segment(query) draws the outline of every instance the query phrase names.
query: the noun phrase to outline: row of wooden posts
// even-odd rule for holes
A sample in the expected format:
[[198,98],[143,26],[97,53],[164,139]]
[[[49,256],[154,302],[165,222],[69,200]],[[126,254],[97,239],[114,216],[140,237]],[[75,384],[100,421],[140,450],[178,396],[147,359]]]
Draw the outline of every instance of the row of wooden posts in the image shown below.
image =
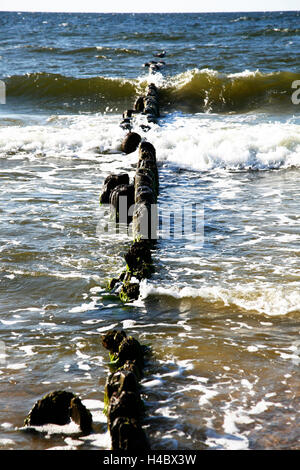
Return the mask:
[[[109,175],[105,180],[100,199],[100,204],[109,204],[114,208],[117,223],[132,223],[133,242],[125,256],[126,268],[119,278],[112,278],[108,285],[109,289],[118,289],[121,300],[128,301],[137,299],[139,295],[139,281],[150,276],[153,268],[152,263],[151,251],[157,238],[157,199],[159,191],[159,180],[155,148],[149,141],[143,140],[139,134],[131,131],[133,118],[136,113],[141,113],[146,119],[146,124],[141,124],[144,130],[151,123],[156,121],[159,116],[158,88],[152,83],[148,86],[145,96],[138,97],[133,110],[127,110],[123,115],[122,127],[126,126],[129,131],[122,143],[122,150],[127,154],[133,152],[139,147],[139,155],[133,183],[129,181],[129,175],[125,173]],[[132,278],[138,281],[132,283]],[[134,208],[131,215],[130,208]]]
[[[159,179],[155,148],[147,139],[142,140],[138,133],[132,131],[132,121],[136,113],[142,114],[145,118],[145,122],[140,125],[143,131],[148,131],[151,124],[156,122],[160,114],[159,109],[159,92],[155,84],[151,83],[147,88],[145,96],[138,97],[132,110],[128,110],[123,113],[123,120],[120,125],[128,131],[122,143],[122,151],[127,154],[139,148],[137,165],[133,183],[130,183],[128,174],[110,175],[106,178],[100,199],[100,203],[110,203],[114,210],[117,222],[132,223],[133,240],[125,256],[126,268],[119,277],[111,279],[109,283],[109,289],[116,289],[122,301],[126,302],[138,299],[140,291],[140,282],[144,279],[150,277],[153,270],[152,254],[157,238],[157,201],[159,190]],[[149,443],[142,426],[144,409],[140,394],[140,380],[143,374],[144,359],[145,349],[132,337],[127,338],[125,332],[113,330],[103,337],[103,344],[110,352],[112,368],[117,365],[117,370],[112,372],[108,378],[105,391],[108,425],[111,434],[112,450],[121,450],[146,451],[150,449]],[[121,216],[121,196],[127,197],[127,204],[123,209],[126,215],[125,220]],[[126,360],[120,360],[120,356],[125,345],[132,353],[126,355]],[[128,215],[129,207],[134,207],[132,216]]]
[[[145,122],[140,124],[142,131],[148,131],[152,123],[156,122],[159,115],[159,91],[153,82],[147,88],[145,95],[137,98],[133,109],[124,112],[121,127],[128,131],[122,143],[122,150],[126,155],[140,148],[134,180],[131,184],[127,173],[109,175],[106,179],[100,198],[100,204],[109,204],[114,208],[117,221],[120,223],[122,195],[126,200],[126,223],[132,223],[133,240],[125,256],[126,267],[119,277],[110,280],[108,288],[117,290],[122,301],[127,302],[138,298],[140,291],[140,281],[150,277],[153,271],[152,252],[157,238],[156,209],[159,187],[159,180],[155,147],[136,132],[132,132],[134,115],[139,114],[145,117]],[[111,439],[111,449],[115,450],[140,452],[150,450],[149,443],[142,426],[144,406],[141,396],[140,381],[143,375],[145,355],[150,351],[131,336],[127,336],[124,331],[112,330],[102,336],[102,344],[109,352],[111,372],[107,379],[105,389],[105,407]],[[69,391],[57,390],[47,394],[35,403],[24,421],[25,428],[51,423],[61,425],[67,424],[72,420],[78,424],[83,435],[93,432],[92,414],[82,403],[79,397]],[[128,216],[128,208],[134,206],[133,214]]]

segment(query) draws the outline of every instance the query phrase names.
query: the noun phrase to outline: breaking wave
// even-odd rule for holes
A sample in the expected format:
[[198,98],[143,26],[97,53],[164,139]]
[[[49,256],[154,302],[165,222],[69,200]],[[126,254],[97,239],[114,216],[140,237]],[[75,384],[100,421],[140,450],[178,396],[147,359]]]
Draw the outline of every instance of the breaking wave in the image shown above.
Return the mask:
[[226,74],[210,69],[192,69],[171,78],[167,83],[165,88],[163,97],[169,105],[183,108],[188,111],[193,112],[244,112],[261,109],[271,108],[282,112],[286,108],[290,110],[292,108],[296,113],[296,107],[291,100],[293,82],[300,79],[300,74],[288,72],[264,73],[258,71],[250,71],[246,70],[240,73]]
[[141,292],[144,299],[151,296],[168,297],[179,300],[188,299],[194,303],[210,303],[219,304],[223,306],[234,307],[246,312],[250,312],[262,314],[271,317],[299,313],[300,309],[300,296],[296,289],[291,286],[280,287],[276,286],[267,286],[259,287],[255,285],[236,286],[232,288],[217,286],[204,286],[199,288],[191,287],[174,288],[150,285],[152,283],[143,282]]
[[[289,111],[298,112],[298,108],[292,103],[291,98],[293,92],[292,83],[300,78],[300,74],[289,72],[263,73],[259,71],[245,71],[240,73],[226,74],[210,69],[192,69],[174,76],[162,77],[159,72],[162,108],[180,110],[193,113],[202,112],[222,113],[239,112],[246,112],[270,109],[280,112]],[[96,102],[105,100],[106,105],[112,105],[117,101],[124,101],[124,106],[133,101],[135,96],[144,90],[149,80],[156,80],[155,76],[138,77],[135,79],[115,78],[101,76],[82,78],[67,77],[59,74],[43,73],[31,73],[29,74],[12,76],[4,80],[6,85],[8,98],[20,98],[26,100],[49,100],[59,105],[62,99],[74,100],[79,99]]]

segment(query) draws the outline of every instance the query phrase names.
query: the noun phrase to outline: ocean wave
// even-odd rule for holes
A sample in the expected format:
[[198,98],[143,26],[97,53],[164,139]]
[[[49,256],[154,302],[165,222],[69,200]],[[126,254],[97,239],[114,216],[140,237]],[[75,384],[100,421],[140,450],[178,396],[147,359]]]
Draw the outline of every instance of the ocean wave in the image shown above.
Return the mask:
[[181,287],[183,288],[156,286],[147,281],[143,281],[141,287],[141,295],[143,299],[153,296],[158,297],[169,297],[180,301],[184,299],[189,299],[195,302],[199,302],[220,304],[226,307],[234,307],[247,312],[253,312],[270,316],[278,316],[292,314],[300,312],[300,294],[296,287],[290,286],[281,287],[275,286],[263,286],[259,287],[255,285],[239,285],[231,288],[219,286],[204,286],[199,288],[191,287]]
[[273,27],[275,28],[266,28],[247,32],[247,36],[249,37],[270,36],[278,35],[280,34],[288,36],[293,35],[297,35],[300,33],[300,29],[298,28],[279,28]]
[[200,171],[216,170],[221,171],[258,171],[300,168],[300,148],[299,127],[296,121],[292,122],[288,119],[283,122],[278,122],[276,118],[269,122],[263,122],[260,115],[229,115],[220,117],[216,115],[205,115],[185,116],[181,113],[175,113],[164,120],[162,133],[149,130],[149,137],[157,150],[158,159],[163,162],[168,162],[182,168]]
[[[72,158],[76,155],[84,160],[95,161],[99,160],[99,153],[106,152],[119,152],[121,142],[124,137],[124,131],[119,125],[119,116],[111,115],[107,115],[98,113],[95,115],[91,114],[69,115],[53,115],[48,118],[46,123],[37,121],[30,122],[25,115],[25,123],[21,124],[18,121],[15,125],[5,126],[0,126],[0,159],[3,157],[14,159],[16,155],[25,155],[29,158],[38,160],[47,156],[55,155],[59,158]],[[56,173],[56,166],[54,162],[52,169],[41,176],[49,181]],[[14,178],[23,178],[27,179],[32,177],[31,173],[23,170],[19,175],[16,173]],[[111,161],[109,158],[109,164],[111,168]],[[121,169],[122,163],[119,163]]]
[[25,48],[34,53],[56,54],[61,55],[77,55],[77,54],[81,55],[98,53],[100,51],[110,54],[115,54],[140,55],[143,53],[137,49],[123,48],[118,48],[102,46],[97,46],[85,47],[70,49],[65,49],[56,47],[48,46],[38,46],[26,45]]
[[244,16],[230,20],[231,23],[234,23],[242,21],[247,21],[252,19],[252,18],[247,16]]
[[300,79],[300,73],[285,72],[263,73],[258,70],[254,71],[250,71],[246,70],[240,73],[229,74],[221,73],[212,69],[192,69],[185,72],[169,78],[162,89],[162,97],[165,103],[173,107],[178,107],[190,112],[243,112],[271,107],[275,110],[277,109],[281,111],[285,108],[297,110],[291,101],[292,89],[292,82]]
[[[271,108],[280,112],[289,111],[297,112],[298,108],[291,101],[293,82],[300,79],[300,73],[285,72],[267,73],[246,70],[240,73],[226,74],[210,69],[191,69],[177,75],[163,77],[159,74],[160,78],[159,85],[160,89],[161,107],[167,110],[176,109],[192,113],[203,112],[210,113],[246,112]],[[38,100],[50,99],[59,105],[62,99],[87,98],[94,100],[105,98],[107,106],[117,100],[124,100],[124,106],[129,100],[133,101],[136,95],[144,91],[149,80],[157,80],[156,76],[144,76],[133,79],[100,76],[83,78],[70,77],[58,74],[44,73],[31,73],[29,74],[12,76],[4,80],[6,85],[7,98],[13,97]]]
[[39,100],[50,99],[56,101],[58,105],[62,99],[83,98],[105,98],[109,101],[128,98],[133,98],[136,92],[136,82],[132,80],[120,78],[101,77],[77,78],[64,76],[59,74],[43,73],[31,73],[29,74],[12,76],[4,80],[6,85],[7,98],[13,97],[18,98]]

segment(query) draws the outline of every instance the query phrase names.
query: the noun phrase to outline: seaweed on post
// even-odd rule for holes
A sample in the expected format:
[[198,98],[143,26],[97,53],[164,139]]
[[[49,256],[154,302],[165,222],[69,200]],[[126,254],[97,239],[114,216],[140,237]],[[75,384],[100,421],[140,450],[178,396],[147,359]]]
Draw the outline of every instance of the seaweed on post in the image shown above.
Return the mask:
[[148,451],[150,448],[147,438],[142,426],[142,420],[145,412],[143,402],[140,393],[140,380],[143,375],[144,359],[147,349],[141,345],[136,339],[131,336],[127,336],[124,331],[112,330],[102,336],[102,344],[109,352],[111,373],[107,379],[105,389],[105,412],[107,416],[109,432],[111,436],[112,450],[133,451]]
[[[140,135],[132,131],[132,120],[135,114],[140,113],[146,117],[147,123],[156,122],[160,115],[159,106],[159,92],[155,84],[151,83],[147,86],[146,95],[138,97],[134,105],[134,109],[125,111],[121,125],[129,130],[121,145],[122,151],[126,154],[134,152],[139,147],[139,154],[134,181],[131,185],[127,174],[116,175],[109,175],[106,179],[100,201],[108,203],[115,209],[116,221],[120,222],[120,196],[127,196],[126,220],[121,220],[129,225],[132,221],[133,242],[125,255],[126,269],[119,277],[110,279],[107,285],[108,290],[113,290],[118,288],[119,296],[122,302],[129,302],[138,299],[140,291],[140,282],[144,279],[150,278],[154,270],[151,253],[157,239],[158,216],[157,211],[157,199],[159,191],[159,178],[156,157],[156,150],[150,142],[141,139]],[[133,207],[133,213],[129,215],[128,210]]]

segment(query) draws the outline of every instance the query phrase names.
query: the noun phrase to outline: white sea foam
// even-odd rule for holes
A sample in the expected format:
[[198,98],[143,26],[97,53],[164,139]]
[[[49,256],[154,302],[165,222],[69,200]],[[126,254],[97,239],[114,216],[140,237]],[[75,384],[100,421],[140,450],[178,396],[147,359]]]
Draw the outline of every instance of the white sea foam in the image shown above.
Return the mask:
[[222,120],[215,116],[206,117],[202,115],[185,117],[181,115],[175,115],[163,124],[163,132],[155,129],[149,131],[149,138],[156,148],[159,161],[171,162],[182,168],[189,168],[195,170],[210,170],[214,169],[227,170],[246,170],[251,169],[260,170],[296,167],[300,167],[300,146],[299,129],[297,124],[274,122],[253,122],[253,118],[247,117],[240,118],[224,116]]
[[232,23],[242,21],[246,21],[250,18],[246,16],[241,16],[243,17],[239,17],[235,19],[229,21]]
[[[23,153],[27,154],[29,159],[40,158],[41,156],[52,155],[67,157],[82,157],[95,160],[99,157],[99,153],[109,150],[120,151],[119,145],[125,132],[119,126],[119,116],[109,116],[109,119],[104,115],[92,116],[54,116],[49,118],[46,124],[26,126],[18,128],[17,132],[15,126],[3,127],[0,128],[0,156],[7,152],[19,154]],[[47,178],[51,178],[52,173],[50,171]]]
[[123,327],[125,330],[129,328],[131,328],[135,326],[136,322],[135,320],[127,319],[122,321]]
[[275,286],[259,284],[255,284],[235,285],[229,288],[221,285],[196,287],[171,287],[158,286],[148,281],[141,282],[141,295],[144,300],[149,296],[170,296],[177,299],[190,298],[197,299],[208,302],[223,302],[225,306],[233,305],[237,306],[247,311],[252,311],[271,316],[285,315],[292,312],[300,311],[300,292],[296,285],[284,286]]
[[27,366],[27,364],[25,363],[15,363],[13,364],[9,364],[6,366],[8,370],[9,369],[16,370],[20,370],[26,368]]
[[104,433],[98,433],[92,434],[88,436],[81,437],[80,440],[98,448],[104,450],[110,450],[111,448],[111,440],[110,433],[111,432],[107,431]]
[[4,325],[13,325],[19,323],[24,323],[29,321],[31,320],[0,320],[0,322]]
[[163,380],[159,379],[152,379],[154,380],[150,380],[143,382],[143,387],[146,388],[159,387],[163,386]]
[[[161,126],[154,125],[145,137],[154,144],[159,161],[172,163],[184,168],[191,168],[195,170],[230,169],[229,170],[287,168],[293,166],[299,167],[300,141],[297,122],[287,120],[281,122],[251,115],[235,116],[224,116],[200,114],[186,116],[180,112],[168,116],[161,121]],[[111,172],[113,167],[124,171],[124,161],[120,152],[120,146],[125,134],[119,125],[120,120],[118,115],[84,115],[82,116],[51,116],[46,123],[18,127],[18,133],[14,126],[0,128],[0,155],[10,154],[10,158],[16,158],[25,153],[30,160],[40,159],[44,156],[70,158],[81,158],[88,160],[97,161],[101,152],[107,154],[101,161],[102,171]],[[41,171],[39,175],[48,182],[55,182],[56,174],[54,169],[46,172]],[[126,157],[127,165],[136,162],[137,154],[134,152]],[[235,76],[249,76],[259,72],[245,71]],[[107,170],[105,164],[109,152],[114,153],[113,159],[107,160]],[[179,80],[184,81],[190,79],[184,75]],[[137,126],[134,130],[141,133],[137,120]]]
[[13,424],[8,422],[4,422],[0,424],[0,427],[4,429],[11,429],[13,428]]
[[78,368],[82,370],[89,370],[91,369],[90,366],[82,361],[79,361],[78,364]]
[[11,439],[5,438],[1,438],[0,441],[0,445],[1,447],[14,446],[15,444],[15,442]]
[[90,411],[95,410],[103,409],[104,407],[104,402],[100,401],[102,400],[90,399],[84,399],[83,401],[82,399],[82,404],[87,407]]
[[108,325],[104,327],[99,328],[98,327],[96,331],[100,333],[102,333],[109,330],[114,328],[118,326],[118,323],[115,323]]
[[33,349],[35,346],[33,345],[29,345],[27,346],[22,346],[18,348],[26,353],[25,354],[25,355],[30,356],[37,354],[37,352],[34,352]]
[[274,403],[273,402],[269,402],[263,399],[262,400],[255,404],[248,412],[251,416],[252,415],[260,414],[266,411],[269,407],[274,405]]
[[93,302],[85,303],[76,307],[72,307],[74,308],[70,309],[70,313],[78,313],[85,312],[89,310],[93,310],[95,308],[96,302],[97,301],[91,301]]
[[31,426],[27,426],[20,429],[22,430],[33,429],[39,432],[47,435],[62,434],[67,434],[65,435],[73,434],[77,434],[81,432],[79,425],[75,423],[75,422],[71,420],[70,423],[63,425],[52,424],[52,423],[41,425]]

